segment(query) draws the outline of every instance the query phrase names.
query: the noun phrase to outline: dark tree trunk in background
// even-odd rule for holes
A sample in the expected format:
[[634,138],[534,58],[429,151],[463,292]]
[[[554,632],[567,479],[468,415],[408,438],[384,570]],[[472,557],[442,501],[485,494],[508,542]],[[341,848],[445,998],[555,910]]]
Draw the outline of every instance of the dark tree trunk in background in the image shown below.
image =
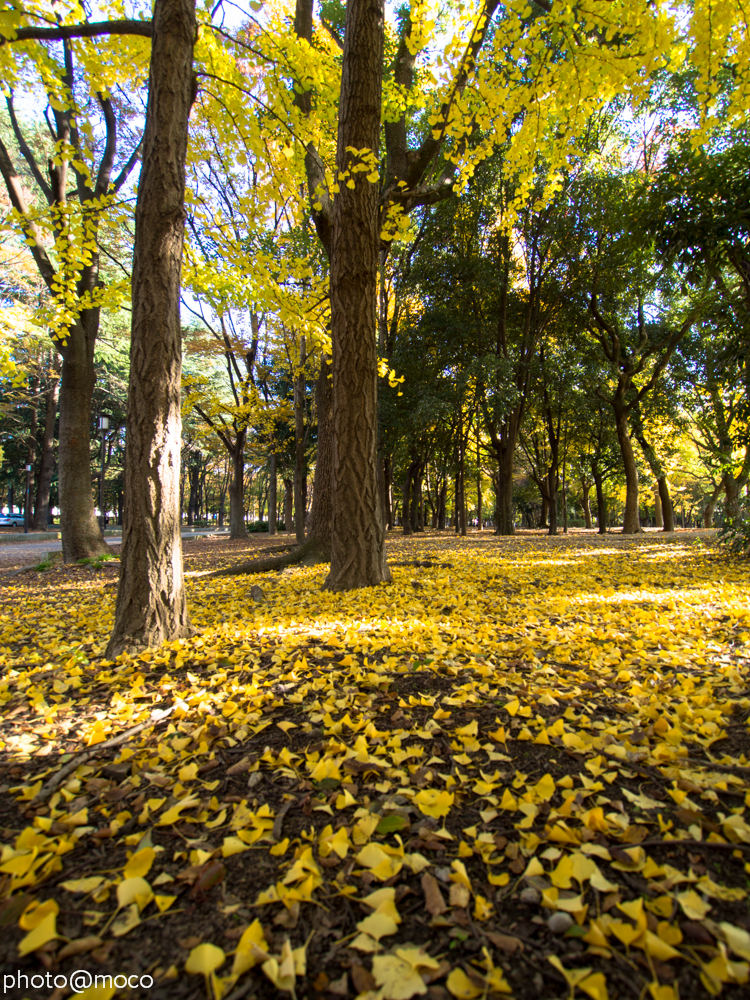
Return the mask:
[[412,535],[412,528],[410,512],[411,483],[412,479],[412,466],[410,465],[407,470],[402,489],[402,530],[404,535]]
[[277,531],[277,456],[273,452],[270,457],[268,504],[268,529],[269,535],[275,535]]
[[615,408],[615,418],[618,441],[619,442],[626,482],[626,499],[622,530],[624,534],[632,534],[642,531],[639,516],[639,485],[637,468],[628,426],[628,420],[627,413]]
[[[326,590],[341,591],[391,581],[391,574],[386,562],[384,536],[377,480],[377,336],[376,323],[379,234],[378,203],[380,186],[367,180],[368,170],[352,174],[356,184],[352,190],[342,181],[333,205],[330,278],[333,388],[333,516],[330,572],[325,584]],[[337,146],[337,171],[345,173],[360,162],[348,149],[368,149],[377,157],[379,144],[384,26],[384,0],[348,0],[343,58]]]
[[603,487],[603,478],[596,466],[592,465],[592,475],[594,479],[597,501],[597,522],[599,534],[606,534],[607,528],[607,517],[606,502]]
[[39,472],[37,480],[33,528],[37,530],[46,530],[49,522],[50,490],[55,464],[54,444],[55,438],[55,427],[57,416],[60,379],[56,352],[55,354],[49,383],[45,392],[45,420],[41,451]]
[[68,333],[67,345],[60,349],[63,356],[59,400],[59,432],[58,469],[60,520],[64,563],[72,563],[84,558],[91,558],[109,551],[99,525],[94,506],[91,475],[90,437],[91,433],[91,403],[96,377],[93,363],[95,342],[99,324],[98,309],[82,313],[79,322]]
[[110,659],[126,649],[151,647],[191,634],[184,589],[179,502],[181,431],[180,388],[181,366],[180,288],[184,225],[185,164],[192,85],[193,48],[196,30],[195,0],[155,0],[148,100],[143,151],[143,165],[138,190],[132,286],[132,318],[125,468],[126,480],[126,521],[123,533],[120,576],[114,628],[106,653]]
[[588,482],[582,479],[581,481],[582,491],[582,505],[584,516],[586,529],[592,529],[592,521],[589,496],[590,494],[590,486]]
[[283,478],[284,492],[284,517],[285,527],[284,529],[286,533],[291,533],[293,529],[293,480],[288,478]]
[[514,436],[512,444],[495,446],[496,455],[498,462],[498,469],[496,477],[496,521],[495,534],[505,536],[514,535],[513,508],[513,461],[516,439]]
[[296,541],[301,544],[305,539],[305,484],[306,480],[304,412],[305,406],[305,381],[303,369],[306,359],[306,344],[304,334],[301,338],[299,363],[300,370],[295,380],[294,389],[295,445],[294,496]]
[[243,539],[247,537],[244,512],[244,479],[245,473],[244,450],[246,435],[246,429],[238,433],[231,456],[232,464],[232,474],[229,486],[230,506],[229,518],[230,522],[230,539]]

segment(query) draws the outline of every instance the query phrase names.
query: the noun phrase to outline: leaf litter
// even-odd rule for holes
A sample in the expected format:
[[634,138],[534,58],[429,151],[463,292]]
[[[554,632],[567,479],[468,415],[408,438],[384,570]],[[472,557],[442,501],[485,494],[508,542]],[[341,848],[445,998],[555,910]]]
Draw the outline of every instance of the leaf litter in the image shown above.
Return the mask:
[[[7,971],[70,973],[75,969],[152,976],[148,997],[355,997],[391,1000],[497,997],[687,998],[746,995],[750,964],[750,767],[748,655],[750,566],[728,560],[702,541],[644,539],[451,538],[429,533],[420,539],[390,540],[394,584],[335,596],[320,590],[325,568],[294,569],[261,578],[263,601],[251,601],[249,577],[206,579],[200,573],[237,558],[249,546],[193,544],[188,549],[190,604],[199,635],[138,656],[102,659],[115,602],[110,573],[64,568],[12,580],[0,599],[2,729],[0,907]],[[118,990],[99,987],[87,1000],[109,1000]]]

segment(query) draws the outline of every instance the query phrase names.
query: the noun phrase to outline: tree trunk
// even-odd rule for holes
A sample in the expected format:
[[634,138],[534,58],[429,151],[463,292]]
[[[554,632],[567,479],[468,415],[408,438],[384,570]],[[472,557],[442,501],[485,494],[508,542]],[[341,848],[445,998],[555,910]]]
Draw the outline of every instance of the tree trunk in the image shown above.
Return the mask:
[[657,487],[654,492],[655,516],[655,526],[658,528],[664,528],[664,523],[662,505],[660,493],[657,484]]
[[98,325],[98,314],[93,310],[81,315],[80,320],[68,331],[67,344],[61,349],[63,355],[59,401],[59,445],[58,452],[60,520],[64,563],[72,563],[84,558],[92,558],[109,551],[101,531],[95,511],[92,488],[90,447],[91,403],[95,380],[93,361],[94,342]]
[[37,480],[33,526],[35,530],[46,530],[49,522],[50,490],[55,465],[54,444],[54,434],[57,415],[60,379],[58,366],[56,363],[50,375],[50,380],[45,395],[45,402],[46,406],[44,431],[42,441],[39,473]]
[[404,535],[412,535],[412,527],[410,511],[410,501],[412,474],[412,463],[407,468],[406,477],[405,475],[402,491],[402,530]]
[[557,474],[554,465],[549,471],[547,477],[547,485],[549,500],[549,522],[548,535],[557,535],[558,525],[558,491]]
[[277,456],[273,452],[270,457],[269,485],[268,504],[268,532],[271,537],[277,533]]
[[594,479],[597,501],[597,525],[599,534],[606,534],[607,530],[607,515],[606,502],[603,487],[603,478],[596,466],[592,464],[592,475]]
[[290,534],[293,529],[293,479],[283,478],[284,492],[284,510],[285,532]]
[[[540,490],[541,506],[540,518],[538,527],[541,529],[549,529],[549,523],[548,519],[549,511],[549,501],[547,493]],[[545,491],[546,489],[546,483],[545,485]]]
[[443,480],[438,494],[437,517],[437,521],[436,526],[438,530],[445,530],[446,526],[446,512],[447,490],[447,475]]
[[496,483],[496,528],[495,533],[502,536],[511,536],[515,533],[513,517],[513,463],[515,447],[515,435],[511,442],[495,448],[498,464],[498,469]]
[[584,516],[586,529],[591,530],[592,528],[592,520],[590,504],[590,484],[582,478],[581,482],[582,492],[582,505]]
[[674,532],[674,519],[673,508],[666,476],[663,475],[658,478],[658,492],[662,514],[664,532]]
[[181,370],[180,284],[184,226],[185,163],[193,74],[193,48],[196,31],[195,0],[155,0],[148,100],[143,147],[143,165],[138,188],[132,286],[132,317],[128,406],[126,433],[126,521],[123,533],[120,576],[114,628],[106,653],[109,659],[126,649],[153,647],[191,634],[183,581],[182,550],[179,517],[179,487],[181,436],[180,382]]
[[302,543],[305,539],[305,508],[304,487],[306,478],[304,425],[305,385],[303,369],[306,358],[306,347],[304,334],[301,338],[299,363],[300,369],[294,382],[295,447],[294,492],[295,523],[296,539],[297,543]]
[[[325,584],[326,589],[340,591],[391,581],[391,574],[386,562],[384,536],[377,482],[377,335],[376,324],[378,251],[379,245],[378,184],[367,180],[368,170],[350,174],[355,183],[352,189],[343,180],[334,201],[331,253],[331,326],[333,354],[333,516],[330,572]],[[384,0],[349,0],[347,7],[337,141],[337,170],[341,175],[362,162],[350,149],[367,150],[377,158],[379,143],[384,25]]]
[[315,473],[313,483],[313,494],[308,536],[305,545],[304,560],[309,563],[330,561],[332,513],[333,414],[332,401],[332,384],[330,358],[323,355],[316,385],[316,407],[318,418],[318,436]]
[[626,498],[622,532],[626,534],[635,534],[641,531],[639,515],[639,487],[637,467],[628,428],[627,413],[615,409],[616,428],[623,464],[626,482]]
[[232,475],[229,486],[230,508],[229,516],[230,534],[230,539],[247,539],[247,533],[244,514],[244,478],[245,474],[244,449],[246,430],[238,432],[235,448],[231,455],[232,465]]

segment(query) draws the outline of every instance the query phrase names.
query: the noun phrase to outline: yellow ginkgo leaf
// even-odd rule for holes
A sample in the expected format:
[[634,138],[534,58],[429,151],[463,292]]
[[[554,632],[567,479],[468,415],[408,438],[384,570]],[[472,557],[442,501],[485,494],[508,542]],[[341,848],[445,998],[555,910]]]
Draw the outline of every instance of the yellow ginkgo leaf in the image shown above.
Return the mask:
[[126,880],[133,877],[138,877],[143,878],[150,870],[156,856],[154,849],[150,847],[146,847],[134,854],[128,861],[124,869],[123,874]]
[[456,967],[450,973],[446,981],[446,986],[450,993],[459,1000],[473,1000],[483,994],[484,990],[468,977],[462,969]]
[[234,957],[232,972],[232,976],[239,976],[256,965],[268,960],[268,947],[260,921],[257,919],[244,930],[239,940]]
[[422,813],[433,818],[437,818],[447,816],[454,801],[454,794],[446,791],[439,791],[435,789],[424,789],[415,795],[413,801]]
[[185,964],[185,971],[192,974],[201,974],[207,977],[213,973],[224,963],[226,956],[222,949],[210,943],[203,943],[191,949]]
[[134,902],[138,904],[140,912],[144,909],[153,898],[153,892],[148,882],[144,879],[140,877],[133,877],[125,880],[117,886],[117,898],[119,907],[123,908]]
[[42,947],[52,940],[58,937],[56,929],[56,924],[57,910],[48,912],[21,941],[18,946],[18,952],[21,957],[31,953]]
[[41,903],[33,902],[24,910],[18,922],[21,929],[29,931],[34,929],[38,926],[51,915],[56,917],[59,912],[59,906],[55,900],[48,900]]

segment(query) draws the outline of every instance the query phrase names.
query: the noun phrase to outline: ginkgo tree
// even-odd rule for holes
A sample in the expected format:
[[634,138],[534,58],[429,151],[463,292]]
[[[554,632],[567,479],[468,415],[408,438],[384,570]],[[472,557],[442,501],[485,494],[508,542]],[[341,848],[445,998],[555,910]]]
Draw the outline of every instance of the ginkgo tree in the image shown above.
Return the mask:
[[[86,41],[48,25],[80,16],[79,4],[33,4],[0,8],[0,73],[13,146],[0,140],[0,170],[14,213],[8,221],[24,240],[47,290],[38,310],[38,323],[47,326],[62,360],[59,406],[59,480],[63,553],[67,562],[107,551],[94,512],[90,467],[91,399],[95,381],[94,352],[102,309],[119,308],[127,294],[127,280],[112,278],[106,281],[102,255],[119,240],[122,221],[131,214],[123,195],[140,156],[141,145],[133,100],[145,77],[145,41],[130,33],[127,39]],[[44,115],[27,124],[32,108],[43,108]],[[37,134],[42,127],[48,133],[42,138]],[[22,158],[26,176],[19,172]]]

